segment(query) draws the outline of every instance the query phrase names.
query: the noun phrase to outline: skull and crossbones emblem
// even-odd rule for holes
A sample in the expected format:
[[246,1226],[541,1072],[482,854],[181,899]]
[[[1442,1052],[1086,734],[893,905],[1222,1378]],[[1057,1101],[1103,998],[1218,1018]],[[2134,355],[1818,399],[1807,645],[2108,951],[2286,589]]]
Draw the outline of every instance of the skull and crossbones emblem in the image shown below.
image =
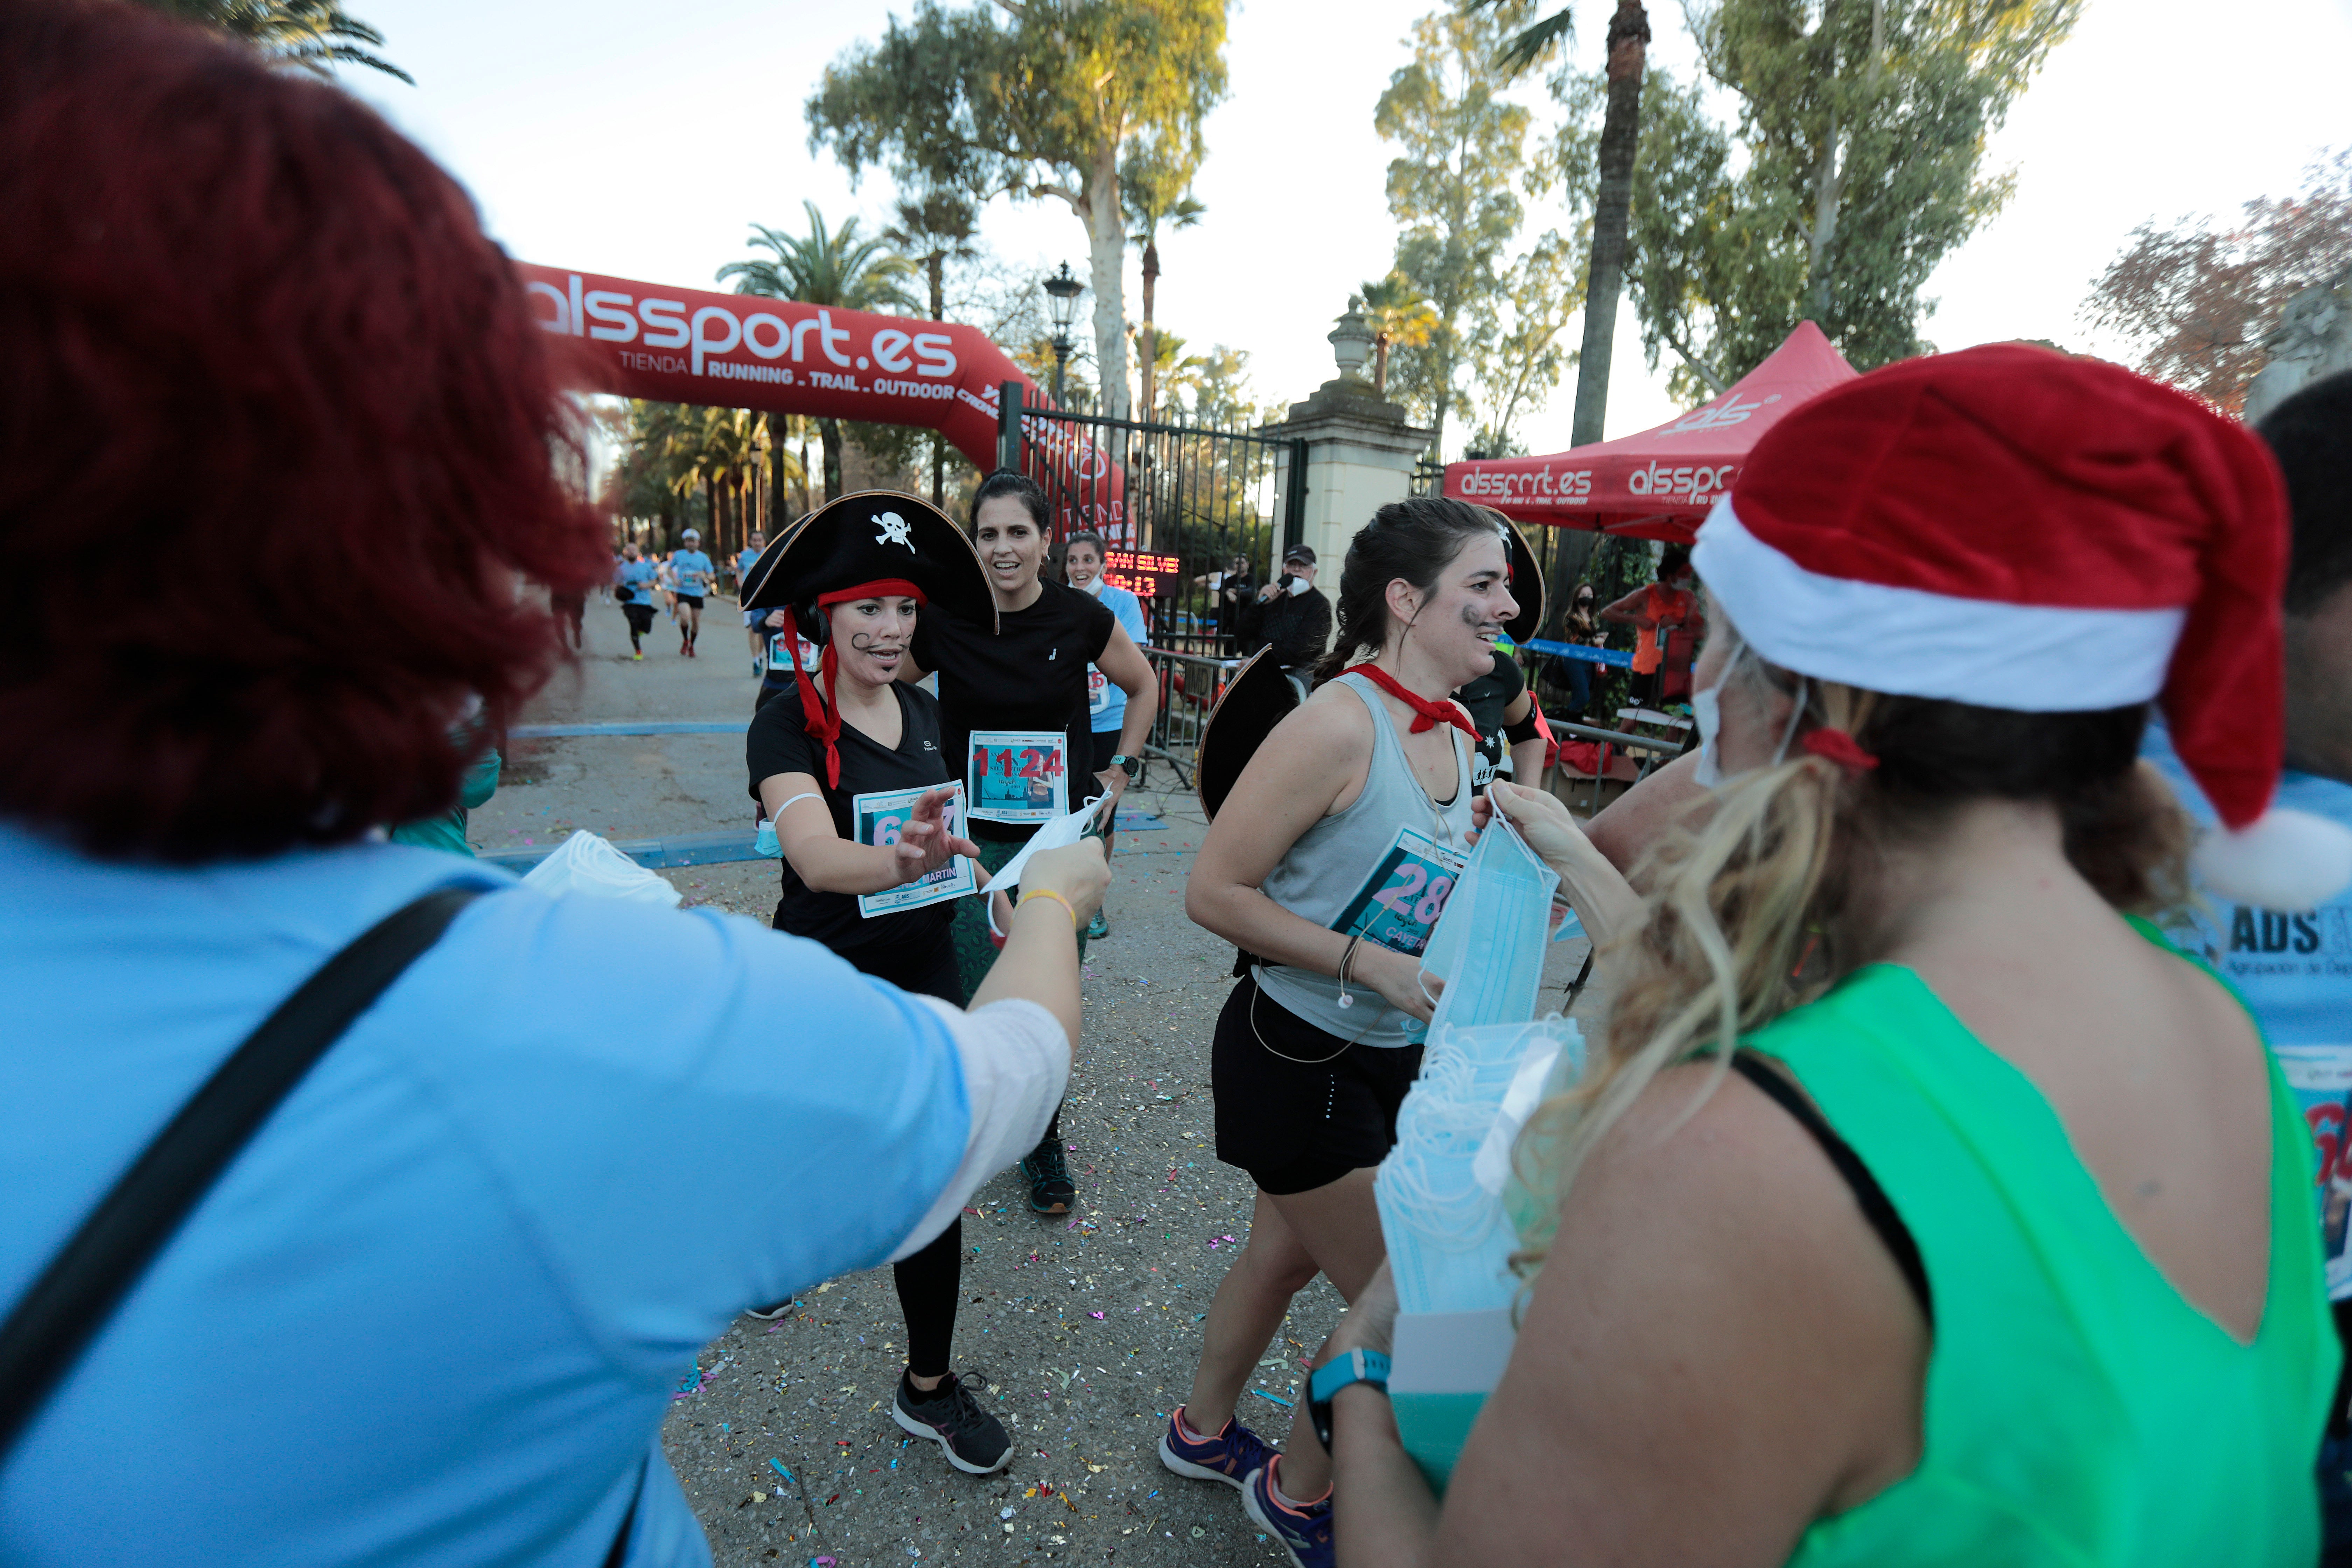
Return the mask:
[[913,552],[914,549],[909,534],[909,524],[896,512],[884,512],[874,519],[882,531],[874,541],[878,544],[895,544],[902,546]]

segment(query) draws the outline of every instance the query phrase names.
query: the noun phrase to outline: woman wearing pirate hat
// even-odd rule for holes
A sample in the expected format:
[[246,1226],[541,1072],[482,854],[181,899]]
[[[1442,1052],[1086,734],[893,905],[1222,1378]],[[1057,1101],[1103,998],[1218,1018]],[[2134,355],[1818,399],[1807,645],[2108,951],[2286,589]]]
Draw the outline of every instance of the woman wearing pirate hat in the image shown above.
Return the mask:
[[[961,1006],[971,993],[959,974],[950,930],[956,900],[974,889],[977,847],[961,837],[961,787],[951,779],[936,699],[899,679],[920,609],[930,605],[986,621],[994,616],[988,584],[970,545],[946,517],[910,496],[868,491],[825,506],[757,562],[743,590],[746,609],[781,608],[785,647],[805,638],[822,651],[814,672],[794,658],[794,684],[759,709],[746,735],[751,790],[774,822],[784,865],[774,928],[821,942],[861,971],[908,991]],[[952,1466],[970,1474],[992,1474],[1011,1458],[1009,1436],[949,1368],[962,1252],[960,1218],[928,1246],[894,1264],[894,1280],[908,1323],[908,1365],[893,1396],[893,1416],[905,1430],[940,1442]],[[1098,848],[1077,846],[1036,856],[1023,873],[1022,919],[1070,919],[1076,931],[1098,903]]]
[[[1158,710],[1156,681],[1140,650],[1098,598],[1040,575],[1051,541],[1050,503],[1036,481],[1008,469],[985,478],[975,496],[971,538],[984,569],[989,598],[979,611],[940,602],[922,612],[900,679],[912,680],[936,670],[948,764],[965,785],[982,865],[992,871],[1004,865],[1047,819],[1066,815],[1099,794],[1103,820],[1114,813]],[[1023,1165],[1036,1213],[1064,1214],[1076,1199],[1057,1117]],[[1094,746],[1089,710],[1088,665],[1096,667],[1128,700],[1117,752],[1099,773],[1091,769]],[[975,899],[957,906],[956,954],[968,984],[985,972],[992,954],[984,903]]]

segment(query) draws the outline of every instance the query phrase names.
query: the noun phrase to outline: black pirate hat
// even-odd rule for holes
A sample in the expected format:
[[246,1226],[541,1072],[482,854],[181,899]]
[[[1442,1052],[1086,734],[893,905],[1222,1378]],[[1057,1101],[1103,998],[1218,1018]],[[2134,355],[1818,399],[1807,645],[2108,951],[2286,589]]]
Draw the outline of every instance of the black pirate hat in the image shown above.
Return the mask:
[[1520,612],[1505,625],[1505,633],[1514,644],[1522,644],[1537,635],[1543,622],[1547,596],[1544,574],[1529,542],[1516,522],[1496,512],[1507,533],[1510,560],[1510,592]]
[[879,489],[846,495],[816,509],[763,551],[743,579],[740,602],[746,610],[811,605],[822,596],[871,583],[904,581],[919,588],[926,602],[960,619],[995,628],[998,615],[985,570],[965,534],[944,514],[919,498]]

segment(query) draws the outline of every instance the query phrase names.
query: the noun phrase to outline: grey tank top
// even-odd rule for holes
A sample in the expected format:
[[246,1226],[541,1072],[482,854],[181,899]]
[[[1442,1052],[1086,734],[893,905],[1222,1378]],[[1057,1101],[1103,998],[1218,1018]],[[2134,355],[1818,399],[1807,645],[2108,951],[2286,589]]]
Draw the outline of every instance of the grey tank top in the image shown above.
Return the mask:
[[[1342,674],[1332,683],[1349,689],[1367,705],[1373,724],[1373,749],[1364,787],[1346,808],[1323,817],[1301,835],[1261,884],[1261,890],[1283,908],[1328,929],[1365,931],[1364,941],[1417,955],[1424,945],[1469,847],[1473,793],[1470,752],[1460,730],[1449,728],[1458,775],[1449,805],[1438,805],[1413,775],[1377,688],[1361,675]],[[1330,975],[1286,965],[1258,963],[1251,971],[1266,997],[1328,1033],[1369,1046],[1399,1047],[1418,1043],[1426,1026],[1384,1003],[1377,993],[1360,983],[1350,984],[1353,1006],[1340,1007],[1339,982]]]

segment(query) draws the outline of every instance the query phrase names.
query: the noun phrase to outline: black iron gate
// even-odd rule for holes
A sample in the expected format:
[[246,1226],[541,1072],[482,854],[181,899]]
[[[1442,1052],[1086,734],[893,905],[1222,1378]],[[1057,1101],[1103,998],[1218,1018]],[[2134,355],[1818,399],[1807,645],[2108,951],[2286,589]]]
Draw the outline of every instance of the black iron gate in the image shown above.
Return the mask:
[[1023,406],[1019,383],[1001,388],[1001,465],[1037,476],[1054,503],[1056,542],[1090,528],[1106,541],[1106,578],[1136,593],[1144,602],[1154,647],[1197,657],[1233,658],[1239,606],[1272,578],[1281,551],[1302,537],[1306,488],[1305,441]]

